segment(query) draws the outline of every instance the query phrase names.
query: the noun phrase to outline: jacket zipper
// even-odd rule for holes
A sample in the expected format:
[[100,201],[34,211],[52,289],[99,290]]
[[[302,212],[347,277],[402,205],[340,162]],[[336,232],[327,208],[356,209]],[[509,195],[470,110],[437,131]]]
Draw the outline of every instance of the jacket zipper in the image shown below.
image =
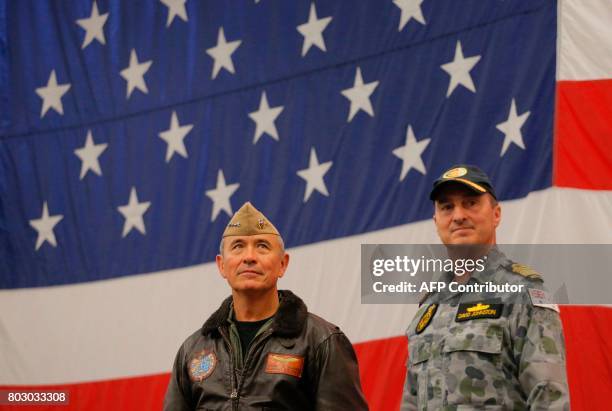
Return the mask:
[[218,329],[222,337],[230,355],[231,368],[230,379],[232,392],[231,392],[230,396],[232,403],[232,410],[238,411],[238,402],[239,398],[238,391],[236,384],[235,369],[235,361],[233,349],[229,337],[225,333],[221,326]]
[[[237,385],[238,385],[236,393],[236,407],[238,404],[239,392],[240,392],[244,381],[245,373],[249,365],[252,358],[252,352],[266,339],[271,335],[273,331],[271,327],[256,337],[256,338],[251,344],[248,350],[244,359],[242,372],[238,381]],[[234,393],[232,391],[232,396]],[[238,408],[235,409],[238,410]]]
[[250,363],[251,355],[252,351],[268,337],[272,334],[273,330],[270,328],[256,337],[256,338],[251,344],[247,352],[243,362],[243,367],[239,381],[236,381],[235,372],[235,360],[232,346],[229,338],[220,327],[219,331],[222,336],[230,354],[230,360],[232,365],[231,380],[232,391],[230,395],[232,402],[232,410],[239,411],[239,393],[243,385],[245,371]]

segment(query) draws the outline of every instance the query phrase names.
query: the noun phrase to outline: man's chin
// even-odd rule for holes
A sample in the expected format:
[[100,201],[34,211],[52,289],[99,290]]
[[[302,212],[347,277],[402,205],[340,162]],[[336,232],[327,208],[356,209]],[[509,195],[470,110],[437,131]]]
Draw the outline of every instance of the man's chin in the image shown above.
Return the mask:
[[472,235],[453,235],[450,240],[451,241],[447,244],[450,245],[471,245],[478,244],[478,241],[476,237]]
[[250,280],[243,281],[233,287],[235,291],[246,293],[260,293],[265,292],[273,288],[266,284],[262,284],[261,282],[248,279]]

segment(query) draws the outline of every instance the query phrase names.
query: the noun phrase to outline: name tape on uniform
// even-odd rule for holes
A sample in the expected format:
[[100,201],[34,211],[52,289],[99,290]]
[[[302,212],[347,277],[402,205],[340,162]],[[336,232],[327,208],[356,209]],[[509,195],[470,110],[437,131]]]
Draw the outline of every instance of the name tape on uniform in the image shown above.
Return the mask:
[[498,304],[484,303],[478,302],[480,303],[463,303],[459,305],[455,320],[457,322],[467,321],[469,320],[485,318],[498,318],[501,316],[503,308],[503,304]]

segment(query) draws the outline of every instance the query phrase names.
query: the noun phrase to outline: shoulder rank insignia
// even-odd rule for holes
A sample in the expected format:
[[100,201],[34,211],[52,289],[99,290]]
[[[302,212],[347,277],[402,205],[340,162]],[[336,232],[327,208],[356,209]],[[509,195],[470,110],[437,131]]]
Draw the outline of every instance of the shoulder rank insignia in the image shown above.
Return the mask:
[[468,321],[468,320],[484,318],[499,318],[502,314],[503,304],[479,303],[476,304],[472,303],[464,303],[460,304],[455,318],[456,322]]
[[530,267],[526,265],[516,263],[512,263],[511,269],[513,272],[529,279],[537,279],[541,280],[542,279],[541,274],[536,271]]
[[421,317],[417,325],[415,330],[417,334],[419,334],[424,331],[427,326],[429,325],[435,314],[438,307],[438,304],[435,303],[428,306],[424,313]]
[[195,382],[200,382],[209,377],[213,372],[216,367],[217,363],[217,358],[214,352],[205,350],[195,356],[191,361],[189,365],[189,375],[191,380]]

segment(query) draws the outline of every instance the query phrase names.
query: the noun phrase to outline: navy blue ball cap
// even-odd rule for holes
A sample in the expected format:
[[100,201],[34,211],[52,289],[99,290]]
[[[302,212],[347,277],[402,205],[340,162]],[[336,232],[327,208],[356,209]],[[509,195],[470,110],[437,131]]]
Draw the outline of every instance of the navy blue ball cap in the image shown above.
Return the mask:
[[486,173],[476,166],[464,164],[460,164],[452,167],[445,171],[438,179],[434,181],[432,189],[430,193],[430,199],[434,202],[441,188],[448,183],[453,182],[462,184],[479,194],[489,193],[495,198],[497,198],[489,178]]

